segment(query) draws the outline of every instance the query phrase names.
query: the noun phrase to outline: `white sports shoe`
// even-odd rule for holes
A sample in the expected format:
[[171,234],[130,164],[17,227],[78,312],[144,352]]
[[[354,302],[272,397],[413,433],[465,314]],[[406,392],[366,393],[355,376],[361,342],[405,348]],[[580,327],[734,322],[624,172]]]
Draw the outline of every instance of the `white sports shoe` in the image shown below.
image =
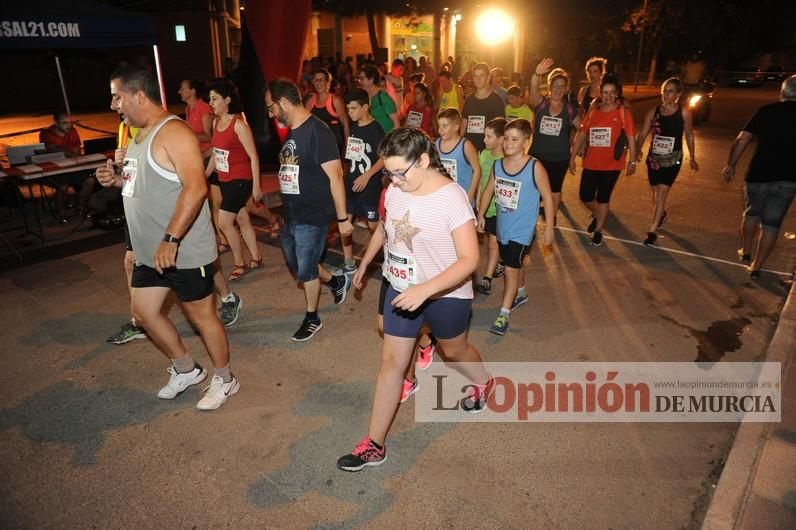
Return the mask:
[[226,384],[221,376],[213,376],[210,384],[202,391],[206,393],[196,406],[198,410],[213,410],[217,409],[232,395],[238,392],[240,387],[238,380],[233,376],[231,381]]
[[160,389],[157,395],[159,399],[173,399],[176,397],[190,386],[195,385],[203,381],[207,375],[207,371],[203,369],[200,365],[196,364],[193,371],[186,373],[178,373],[172,365],[166,370],[170,375],[167,385]]

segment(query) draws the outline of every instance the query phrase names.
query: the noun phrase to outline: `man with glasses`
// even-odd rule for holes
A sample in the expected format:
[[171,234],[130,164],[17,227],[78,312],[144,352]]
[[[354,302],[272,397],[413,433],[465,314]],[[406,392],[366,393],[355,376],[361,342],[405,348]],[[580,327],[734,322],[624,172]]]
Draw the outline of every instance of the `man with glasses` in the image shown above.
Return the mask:
[[342,167],[334,136],[327,126],[302,105],[298,87],[288,79],[275,79],[270,82],[265,93],[265,101],[269,114],[291,129],[280,153],[279,183],[284,207],[285,224],[281,234],[282,245],[288,266],[303,285],[306,301],[306,315],[291,340],[300,342],[309,340],[323,327],[317,311],[320,294],[320,282],[325,283],[330,288],[336,304],[344,303],[351,282],[347,275],[333,275],[320,265],[330,222],[336,219],[341,236],[348,236],[354,230],[347,216]]

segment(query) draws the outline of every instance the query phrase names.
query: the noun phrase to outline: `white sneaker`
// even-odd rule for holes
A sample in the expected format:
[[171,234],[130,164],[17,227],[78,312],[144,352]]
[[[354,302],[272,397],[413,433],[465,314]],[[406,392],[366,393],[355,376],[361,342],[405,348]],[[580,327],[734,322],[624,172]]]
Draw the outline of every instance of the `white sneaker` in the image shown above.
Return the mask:
[[213,376],[210,384],[202,391],[206,394],[196,405],[197,409],[202,410],[213,410],[217,409],[226,401],[228,397],[237,393],[240,387],[237,379],[233,376],[231,381],[226,384],[221,376]]
[[173,399],[185,390],[190,386],[195,385],[203,381],[207,375],[207,371],[203,369],[200,365],[196,364],[193,371],[186,373],[178,373],[172,365],[166,370],[170,375],[168,383],[158,392],[157,397],[161,399]]

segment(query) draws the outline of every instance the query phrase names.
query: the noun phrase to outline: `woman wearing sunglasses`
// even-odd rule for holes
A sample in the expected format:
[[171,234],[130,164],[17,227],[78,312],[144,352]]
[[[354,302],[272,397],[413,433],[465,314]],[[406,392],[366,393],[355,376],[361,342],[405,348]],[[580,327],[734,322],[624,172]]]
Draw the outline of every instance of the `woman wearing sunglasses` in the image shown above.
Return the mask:
[[[387,135],[380,145],[380,155],[384,161],[385,173],[392,180],[385,197],[386,216],[383,225],[386,237],[383,273],[390,283],[384,302],[384,338],[381,366],[377,381],[368,434],[351,453],[341,457],[336,465],[344,471],[358,471],[368,466],[378,466],[386,461],[385,439],[399,404],[405,372],[412,358],[417,336],[423,324],[427,324],[449,362],[456,362],[472,383],[470,396],[465,400],[463,408],[470,412],[481,412],[495,383],[487,373],[478,352],[468,341],[468,327],[473,293],[471,276],[477,267],[480,256],[472,207],[464,190],[449,177],[432,142],[422,131],[411,128],[398,128]],[[381,239],[373,237],[366,252],[375,254]]]

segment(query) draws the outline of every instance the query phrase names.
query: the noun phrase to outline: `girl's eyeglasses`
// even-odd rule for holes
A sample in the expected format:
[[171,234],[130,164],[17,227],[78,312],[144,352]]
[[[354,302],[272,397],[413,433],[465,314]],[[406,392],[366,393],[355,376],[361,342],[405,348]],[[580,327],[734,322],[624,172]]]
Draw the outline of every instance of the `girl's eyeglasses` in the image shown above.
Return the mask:
[[415,160],[410,166],[405,169],[401,171],[391,171],[386,169],[386,168],[382,170],[382,175],[391,179],[393,178],[397,178],[402,181],[406,182],[406,175],[411,168],[414,167],[418,160]]

